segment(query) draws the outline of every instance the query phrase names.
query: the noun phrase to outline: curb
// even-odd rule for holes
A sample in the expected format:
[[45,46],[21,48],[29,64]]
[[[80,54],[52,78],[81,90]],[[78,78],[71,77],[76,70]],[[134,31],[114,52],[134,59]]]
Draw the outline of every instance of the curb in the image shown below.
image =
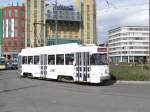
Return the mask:
[[150,86],[150,81],[116,81],[116,84],[149,84]]

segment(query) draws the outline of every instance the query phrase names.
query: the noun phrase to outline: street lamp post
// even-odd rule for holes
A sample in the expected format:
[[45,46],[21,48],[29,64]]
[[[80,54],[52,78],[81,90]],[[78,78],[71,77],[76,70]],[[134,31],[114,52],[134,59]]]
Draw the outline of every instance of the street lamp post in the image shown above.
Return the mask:
[[57,14],[58,16],[57,11],[57,0],[55,2],[55,9],[56,13],[55,24],[55,31],[56,43],[54,44],[58,44],[58,25]]
[[[149,82],[150,80],[150,27],[149,29],[150,25],[150,21],[149,24],[149,28],[148,26],[149,30],[149,74],[148,72],[149,78]],[[149,21],[150,19],[150,0],[149,1]]]

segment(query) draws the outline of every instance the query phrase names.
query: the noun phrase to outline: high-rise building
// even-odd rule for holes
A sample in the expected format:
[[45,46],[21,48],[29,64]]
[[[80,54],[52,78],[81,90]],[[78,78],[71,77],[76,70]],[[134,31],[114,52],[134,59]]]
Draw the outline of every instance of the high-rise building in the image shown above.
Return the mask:
[[25,8],[26,12],[25,17],[26,17],[25,28],[25,47],[33,47],[44,46],[46,45],[45,40],[45,26],[46,18],[45,18],[46,16],[45,11],[46,13],[45,8],[45,1],[47,0],[26,0],[25,3]]
[[96,5],[95,0],[76,0],[76,5],[79,10],[81,13],[82,21],[81,28],[81,32],[80,32],[82,40],[82,43],[87,44],[96,44],[97,40],[96,35],[97,37],[96,30]]
[[2,48],[1,50],[2,46],[2,8],[0,8],[0,57],[2,53]]
[[25,35],[24,31],[25,27],[25,9],[24,4],[21,6],[20,7],[17,3],[17,6],[12,6],[14,5],[5,7],[2,10],[2,16],[3,14],[2,18],[3,24],[2,30],[3,28],[2,43],[2,55],[6,57],[8,59],[17,59],[18,55],[18,53],[22,50],[20,49],[24,48],[24,40],[25,36],[23,35]]
[[67,43],[72,43],[76,42],[77,43],[81,43],[80,31],[81,27],[80,29],[81,20],[81,16],[80,12],[75,9],[74,6],[70,5],[71,6],[57,5],[59,6],[51,5],[47,5],[46,10],[46,45],[60,44]]
[[95,0],[86,0],[82,1],[78,0],[77,3],[77,7],[72,6],[67,6],[52,4],[46,4],[46,0],[26,0],[26,5],[25,11],[26,9],[26,15],[25,42],[25,46],[28,47],[35,47],[49,45],[67,43],[71,43],[76,42],[82,44],[96,44],[96,11]]
[[109,51],[109,58],[111,62],[123,62],[132,63],[137,62],[141,63],[149,61],[148,60],[149,52],[149,27],[147,26],[122,26],[124,27],[120,27],[110,30],[109,33],[109,45],[108,43]]

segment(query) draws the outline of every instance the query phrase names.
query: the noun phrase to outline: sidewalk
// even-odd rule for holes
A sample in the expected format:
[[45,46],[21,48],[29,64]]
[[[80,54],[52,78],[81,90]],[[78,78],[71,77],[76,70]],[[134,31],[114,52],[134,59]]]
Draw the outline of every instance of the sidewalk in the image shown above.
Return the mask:
[[116,84],[149,84],[150,86],[150,81],[116,81]]

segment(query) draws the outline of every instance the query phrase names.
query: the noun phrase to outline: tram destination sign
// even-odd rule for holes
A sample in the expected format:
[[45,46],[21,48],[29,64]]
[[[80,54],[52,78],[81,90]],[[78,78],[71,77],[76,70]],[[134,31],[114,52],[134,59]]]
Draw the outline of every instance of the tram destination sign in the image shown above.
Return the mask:
[[100,52],[107,52],[107,48],[97,48],[97,51]]

